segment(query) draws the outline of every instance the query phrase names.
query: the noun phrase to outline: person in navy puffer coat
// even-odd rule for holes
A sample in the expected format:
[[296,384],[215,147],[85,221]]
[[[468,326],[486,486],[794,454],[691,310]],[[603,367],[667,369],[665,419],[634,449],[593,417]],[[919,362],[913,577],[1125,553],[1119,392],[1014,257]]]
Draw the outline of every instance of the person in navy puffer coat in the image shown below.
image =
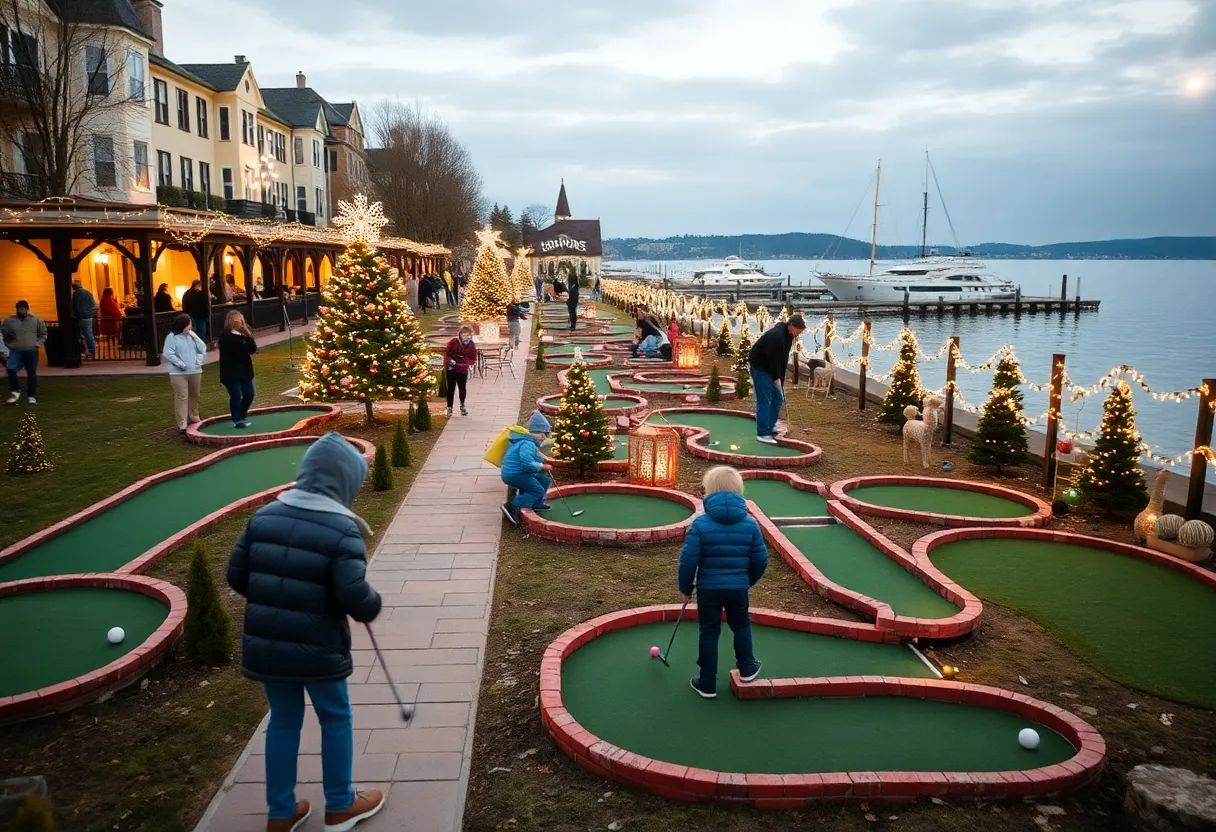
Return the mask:
[[328,433],[305,452],[294,487],[254,514],[232,552],[227,573],[228,585],[247,599],[243,639],[243,674],[264,685],[271,712],[266,741],[266,787],[270,827],[290,829],[310,811],[306,801],[295,801],[297,758],[307,690],[321,726],[322,771],[328,823],[370,816],[383,804],[384,794],[374,790],[356,792],[353,786],[353,722],[346,680],[353,670],[348,616],[359,622],[372,622],[381,610],[381,598],[365,579],[367,524],[349,509],[369,470],[363,455],[338,433]]
[[762,664],[754,657],[749,614],[749,589],[759,581],[767,567],[767,552],[760,526],[749,515],[743,494],[744,484],[739,472],[727,465],[709,469],[703,480],[705,513],[695,519],[687,532],[679,561],[678,582],[681,601],[687,603],[695,585],[699,627],[699,657],[700,675],[689,680],[692,688],[704,698],[716,698],[718,646],[723,610],[734,636],[735,657],[742,681],[750,682],[758,676]]

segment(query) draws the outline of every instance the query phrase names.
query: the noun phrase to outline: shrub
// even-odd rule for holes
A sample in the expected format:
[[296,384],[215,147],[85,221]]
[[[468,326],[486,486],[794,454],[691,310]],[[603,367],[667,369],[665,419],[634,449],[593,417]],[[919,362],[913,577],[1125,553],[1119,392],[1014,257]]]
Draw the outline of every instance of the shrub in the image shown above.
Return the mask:
[[178,186],[165,185],[157,186],[156,193],[157,202],[169,207],[185,207],[185,199],[182,191]]
[[431,430],[432,426],[431,415],[425,392],[423,392],[415,404],[414,413],[414,427],[417,432],[426,432]]
[[393,489],[393,477],[387,454],[383,445],[377,443],[372,475],[372,485],[374,491],[381,492]]
[[233,646],[230,617],[221,604],[205,545],[202,540],[196,539],[193,546],[187,589],[187,612],[183,631],[186,656],[191,660],[203,664],[215,665],[228,662],[232,656]]
[[409,446],[401,419],[397,419],[395,429],[392,448],[391,461],[393,467],[408,467],[411,463],[411,455]]

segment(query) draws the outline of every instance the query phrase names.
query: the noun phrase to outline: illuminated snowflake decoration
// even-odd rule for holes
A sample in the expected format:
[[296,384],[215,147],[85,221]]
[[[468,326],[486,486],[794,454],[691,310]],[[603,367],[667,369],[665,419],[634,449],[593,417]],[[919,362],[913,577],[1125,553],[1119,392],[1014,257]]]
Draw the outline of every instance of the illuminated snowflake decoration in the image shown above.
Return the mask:
[[339,199],[338,214],[333,220],[334,225],[342,229],[344,238],[351,243],[362,243],[371,245],[381,240],[381,231],[390,221],[385,217],[381,202],[369,203],[366,196],[361,193],[354,197],[353,204]]

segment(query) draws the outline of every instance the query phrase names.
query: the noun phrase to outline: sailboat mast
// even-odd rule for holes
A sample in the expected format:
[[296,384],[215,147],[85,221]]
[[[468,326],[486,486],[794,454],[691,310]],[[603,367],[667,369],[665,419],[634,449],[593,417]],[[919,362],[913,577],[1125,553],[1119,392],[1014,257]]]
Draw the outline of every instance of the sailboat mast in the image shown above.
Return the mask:
[[925,176],[923,196],[922,244],[921,249],[921,258],[923,259],[926,255],[927,229],[928,195],[927,189],[929,170],[929,158],[927,149],[925,153],[926,159]]
[[881,158],[878,162],[876,175],[874,213],[872,231],[872,245],[870,263],[870,273],[872,277],[876,257],[877,225],[878,218],[881,173]]

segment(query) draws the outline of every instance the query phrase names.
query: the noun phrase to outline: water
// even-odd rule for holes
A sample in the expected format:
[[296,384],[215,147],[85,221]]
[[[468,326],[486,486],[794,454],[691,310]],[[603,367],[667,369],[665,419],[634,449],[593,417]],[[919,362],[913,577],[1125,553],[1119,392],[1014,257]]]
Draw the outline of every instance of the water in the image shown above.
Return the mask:
[[[1098,313],[972,316],[912,314],[909,321],[925,354],[934,355],[951,336],[959,336],[962,353],[968,364],[982,364],[1003,344],[1012,344],[1025,375],[1035,384],[1049,381],[1052,353],[1065,353],[1067,370],[1076,386],[1091,386],[1118,364],[1128,364],[1142,372],[1153,391],[1176,391],[1198,386],[1203,378],[1216,378],[1216,325],[1212,321],[1213,289],[1216,284],[1216,261],[1034,261],[992,260],[987,262],[994,273],[1021,285],[1024,295],[1059,296],[1061,274],[1069,274],[1069,297],[1076,295],[1078,279],[1083,297],[1103,301]],[[1198,404],[1197,397],[1183,402],[1156,401],[1133,383],[1138,429],[1155,454],[1174,457],[1192,448]],[[759,261],[769,273],[788,275],[794,285],[814,284],[812,270],[866,273],[868,261]],[[1073,431],[1093,430],[1101,419],[1103,396],[1090,396],[1087,401],[1070,402],[1065,394],[1064,424]],[[971,373],[959,370],[958,381],[964,400],[977,406],[990,390],[991,372]],[[901,316],[874,316],[872,337],[877,345],[894,340],[904,325]],[[945,385],[945,360],[919,363],[922,383],[931,390]],[[670,275],[689,270],[689,261],[613,263],[643,271],[657,267]],[[1025,411],[1032,420],[1047,411],[1047,394],[1025,388]],[[874,374],[889,373],[898,353],[871,351],[871,362]],[[862,321],[857,314],[838,314],[835,321],[838,332],[849,336]],[[860,357],[860,337],[854,343],[833,348],[842,364]],[[822,348],[821,334],[805,338],[808,349]],[[807,322],[814,328],[820,319],[812,315]],[[1216,474],[1209,465],[1208,479],[1216,482]]]

